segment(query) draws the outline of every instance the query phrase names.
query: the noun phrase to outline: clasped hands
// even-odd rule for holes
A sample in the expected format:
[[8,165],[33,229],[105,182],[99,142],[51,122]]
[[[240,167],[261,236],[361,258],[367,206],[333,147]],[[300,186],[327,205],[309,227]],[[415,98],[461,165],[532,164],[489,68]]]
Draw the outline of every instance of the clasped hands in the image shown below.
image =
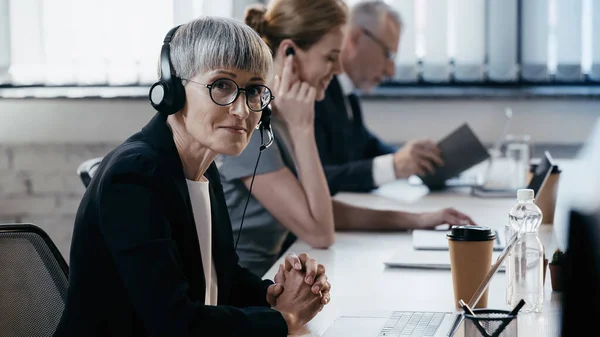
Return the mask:
[[267,291],[267,302],[276,310],[280,312],[286,321],[290,333],[299,329],[314,317],[324,306],[330,302],[330,292],[331,286],[327,279],[325,272],[325,268],[322,264],[318,264],[315,259],[310,257],[305,253],[300,254],[290,253],[285,257],[285,263],[280,265],[277,273],[274,278],[274,284],[270,286]]

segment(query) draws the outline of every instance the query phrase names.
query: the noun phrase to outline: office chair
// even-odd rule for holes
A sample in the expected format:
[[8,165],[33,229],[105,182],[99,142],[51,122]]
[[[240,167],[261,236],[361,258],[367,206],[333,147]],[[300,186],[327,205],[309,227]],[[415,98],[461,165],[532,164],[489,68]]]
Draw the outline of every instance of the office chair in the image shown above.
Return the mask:
[[65,305],[68,283],[68,267],[61,254],[48,235],[40,228],[32,224],[0,224],[0,336],[31,337],[48,337],[52,336],[60,320]]
[[99,157],[87,160],[80,164],[77,168],[77,174],[81,179],[85,187],[87,188],[103,158],[104,157]]

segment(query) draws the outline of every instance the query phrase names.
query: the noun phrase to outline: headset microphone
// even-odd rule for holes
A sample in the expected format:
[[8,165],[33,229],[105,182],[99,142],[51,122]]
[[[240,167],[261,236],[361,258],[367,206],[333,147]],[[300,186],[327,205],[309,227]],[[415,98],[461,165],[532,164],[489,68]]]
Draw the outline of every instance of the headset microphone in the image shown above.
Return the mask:
[[[261,138],[261,144],[259,149],[261,152],[271,146],[274,140],[274,136],[271,127],[271,111],[268,107],[263,110],[263,115],[261,118],[260,126]],[[267,143],[263,143],[263,129],[267,134]]]
[[[243,211],[240,226],[235,244],[234,249],[237,253],[237,247],[241,234],[246,211],[249,201],[251,194],[256,172],[262,151],[266,149],[271,146],[274,141],[274,137],[273,132],[270,124],[271,112],[270,108],[266,107],[262,113],[261,120],[259,123],[260,128],[259,128],[261,139],[261,144],[259,148],[259,151],[254,169],[251,180],[247,197]],[[266,143],[264,142],[263,129],[267,134],[268,139]]]

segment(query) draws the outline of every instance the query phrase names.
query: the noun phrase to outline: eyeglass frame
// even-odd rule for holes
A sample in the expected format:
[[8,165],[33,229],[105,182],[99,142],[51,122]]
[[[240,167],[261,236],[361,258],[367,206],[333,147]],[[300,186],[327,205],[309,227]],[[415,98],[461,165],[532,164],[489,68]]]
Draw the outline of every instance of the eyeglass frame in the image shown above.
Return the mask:
[[390,48],[370,31],[364,27],[360,27],[362,32],[367,36],[370,38],[379,45],[382,49],[387,59],[391,61],[394,61],[396,57],[397,53],[390,50]]
[[[251,111],[256,112],[260,112],[266,108],[273,100],[275,98],[272,94],[271,90],[268,86],[260,84],[255,84],[250,86],[260,86],[264,87],[268,89],[270,94],[269,99],[265,106],[258,110],[251,108],[248,102],[248,96],[246,92],[246,87],[242,88],[233,80],[229,78],[223,77],[224,78],[219,78],[208,84],[200,83],[189,79],[181,78],[183,80],[200,85],[209,89],[209,95],[211,99],[216,105],[221,106],[227,106],[232,104],[236,101],[242,91],[246,98],[246,104]],[[212,92],[213,85],[220,80],[227,80],[233,82],[237,88],[237,92],[235,97],[230,103],[224,104],[217,103],[213,97]]]

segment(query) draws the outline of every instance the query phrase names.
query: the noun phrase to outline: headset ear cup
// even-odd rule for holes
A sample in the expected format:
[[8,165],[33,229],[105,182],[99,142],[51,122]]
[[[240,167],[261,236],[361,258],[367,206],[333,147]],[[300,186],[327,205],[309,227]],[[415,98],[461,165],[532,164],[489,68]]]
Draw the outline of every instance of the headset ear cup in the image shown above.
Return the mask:
[[181,110],[184,107],[186,99],[185,88],[180,78],[176,76],[172,77],[173,98],[172,107],[172,111],[170,114],[176,113],[176,112]]
[[158,81],[152,85],[149,91],[149,95],[148,97],[151,104],[157,111],[161,112],[163,108],[168,89],[166,88],[166,84],[162,81]]
[[185,89],[179,78],[174,78],[174,81],[170,82],[162,81],[156,82],[151,88],[149,94],[149,99],[152,106],[161,113],[167,115],[173,114],[182,109],[185,103]]

